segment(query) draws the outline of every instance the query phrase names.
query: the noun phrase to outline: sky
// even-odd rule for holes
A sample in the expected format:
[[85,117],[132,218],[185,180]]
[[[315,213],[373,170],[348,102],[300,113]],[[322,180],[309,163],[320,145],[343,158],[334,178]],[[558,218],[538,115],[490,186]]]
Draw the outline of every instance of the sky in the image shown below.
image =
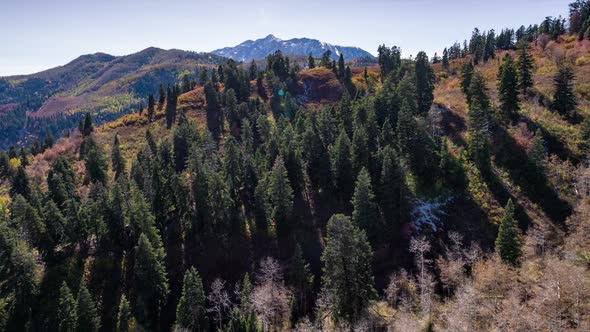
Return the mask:
[[337,0],[277,0],[273,1],[197,0],[0,0],[0,76],[32,73],[64,64],[83,54],[101,52],[117,55],[130,54],[152,46],[168,49],[174,48],[202,52],[239,44],[245,40],[262,38],[269,34],[285,39],[300,37],[313,38],[341,46],[358,46],[374,54],[379,44],[400,46],[404,56],[414,55],[422,49],[431,55],[454,42],[469,38],[474,27],[486,30],[540,23],[545,16],[567,15],[569,0],[481,0],[477,1],[459,0]]

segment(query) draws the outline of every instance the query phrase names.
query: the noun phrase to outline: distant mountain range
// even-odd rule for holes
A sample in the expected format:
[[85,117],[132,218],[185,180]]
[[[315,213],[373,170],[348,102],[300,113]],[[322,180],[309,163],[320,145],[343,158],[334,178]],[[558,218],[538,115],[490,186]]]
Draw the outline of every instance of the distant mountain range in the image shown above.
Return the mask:
[[346,60],[351,60],[359,58],[368,57],[373,58],[373,55],[363,49],[356,47],[340,46],[327,43],[315,39],[303,38],[297,38],[286,40],[278,38],[271,34],[263,38],[252,41],[248,40],[234,47],[227,47],[210,52],[212,53],[239,61],[244,61],[264,59],[268,55],[273,53],[278,50],[287,55],[307,55],[311,53],[314,57],[321,57],[326,50],[330,50],[332,59],[337,60],[342,52]]

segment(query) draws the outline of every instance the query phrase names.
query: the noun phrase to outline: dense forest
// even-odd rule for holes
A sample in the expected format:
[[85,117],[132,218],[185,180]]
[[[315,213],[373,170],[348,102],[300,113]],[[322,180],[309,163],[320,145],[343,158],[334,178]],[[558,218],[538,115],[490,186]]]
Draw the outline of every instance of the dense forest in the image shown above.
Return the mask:
[[56,138],[48,131],[32,145],[0,152],[0,331],[561,331],[590,329],[590,18],[590,1],[578,0],[570,5],[569,19],[548,17],[539,24],[496,32],[475,30],[469,40],[452,45],[430,58],[423,52],[404,58],[399,47],[379,46],[378,65],[364,67],[346,62],[344,53],[333,61],[329,52],[297,62],[278,52],[268,55],[264,64],[226,61],[150,91],[135,112],[98,126],[94,115],[87,112],[74,130]]

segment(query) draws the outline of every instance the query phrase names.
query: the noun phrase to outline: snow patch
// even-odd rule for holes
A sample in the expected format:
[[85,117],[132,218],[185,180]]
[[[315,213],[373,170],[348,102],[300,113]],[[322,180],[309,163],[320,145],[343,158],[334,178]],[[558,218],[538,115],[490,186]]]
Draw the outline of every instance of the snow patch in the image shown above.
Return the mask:
[[440,222],[441,218],[446,215],[445,206],[452,201],[453,197],[438,197],[433,199],[418,199],[414,206],[413,214],[414,224],[419,228],[429,226],[436,231]]

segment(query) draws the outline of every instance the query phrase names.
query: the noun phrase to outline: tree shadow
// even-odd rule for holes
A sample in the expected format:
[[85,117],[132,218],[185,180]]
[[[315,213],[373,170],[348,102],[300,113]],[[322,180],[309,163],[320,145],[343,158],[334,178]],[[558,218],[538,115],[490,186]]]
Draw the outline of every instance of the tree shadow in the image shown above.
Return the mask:
[[[535,203],[556,223],[562,224],[571,212],[571,206],[565,201],[561,199],[555,191],[549,184],[546,176],[532,165],[526,152],[523,148],[519,146],[514,139],[506,130],[503,126],[494,126],[493,137],[492,151],[495,157],[496,164],[507,170],[512,181],[521,188],[526,195]],[[503,203],[509,195],[499,179],[491,178],[490,183],[491,190],[496,193]]]

